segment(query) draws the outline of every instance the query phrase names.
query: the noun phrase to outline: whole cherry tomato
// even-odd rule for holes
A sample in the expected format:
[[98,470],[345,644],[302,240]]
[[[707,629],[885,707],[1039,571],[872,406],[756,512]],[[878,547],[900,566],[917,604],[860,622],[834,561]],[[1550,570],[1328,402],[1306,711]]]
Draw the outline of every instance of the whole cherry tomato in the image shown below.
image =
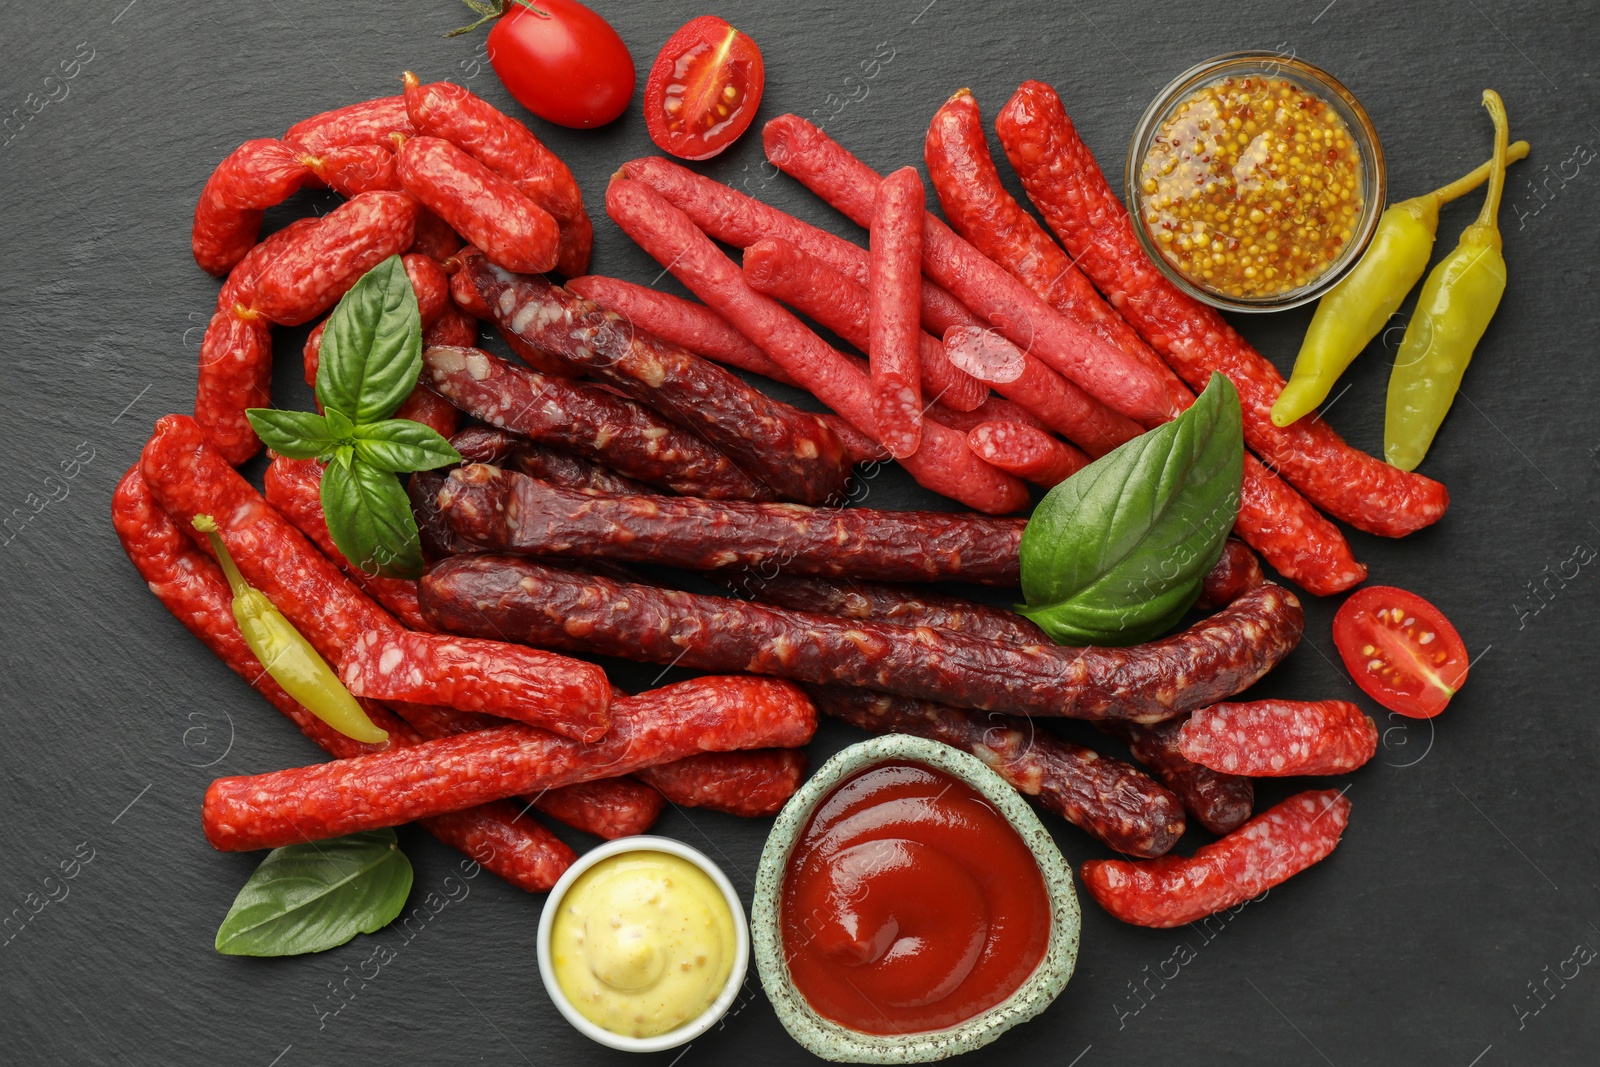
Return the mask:
[[749,127],[757,111],[764,86],[764,62],[756,43],[717,16],[698,16],[678,30],[661,49],[647,79],[644,100],[645,120],[652,140],[666,152],[684,159],[702,160],[720,153]]
[[1466,647],[1455,629],[1438,609],[1419,596],[1396,587],[1373,586],[1356,591],[1337,611],[1333,625],[1335,645],[1355,681],[1369,696],[1388,709],[1408,717],[1429,718],[1439,714],[1466,679],[1469,663]]
[[532,112],[558,125],[582,129],[613,122],[628,106],[637,80],[633,61],[623,41],[610,24],[577,0],[503,0],[504,15],[496,21],[487,38],[487,55],[494,69],[513,97]]

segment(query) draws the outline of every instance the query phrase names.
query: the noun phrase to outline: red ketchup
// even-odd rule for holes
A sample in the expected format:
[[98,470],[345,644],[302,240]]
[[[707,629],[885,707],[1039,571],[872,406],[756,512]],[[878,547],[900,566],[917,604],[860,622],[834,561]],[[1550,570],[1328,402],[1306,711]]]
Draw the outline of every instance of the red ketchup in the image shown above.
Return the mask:
[[1005,999],[1029,977],[1045,953],[1051,929],[1050,902],[1033,854],[1005,817],[963,781],[918,763],[890,762],[871,767],[840,784],[819,804],[791,853],[784,889],[780,925],[794,985],[820,1015],[856,1030],[883,1035],[934,1030],[957,1025]]

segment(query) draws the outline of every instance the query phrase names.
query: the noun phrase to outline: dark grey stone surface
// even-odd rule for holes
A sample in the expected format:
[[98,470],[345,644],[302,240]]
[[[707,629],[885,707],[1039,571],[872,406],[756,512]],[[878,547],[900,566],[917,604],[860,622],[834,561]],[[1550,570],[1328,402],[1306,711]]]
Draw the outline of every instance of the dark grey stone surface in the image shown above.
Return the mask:
[[[1415,196],[1485,159],[1490,133],[1477,96],[1494,85],[1535,155],[1515,169],[1502,214],[1511,286],[1424,471],[1449,483],[1455,504],[1442,524],[1400,543],[1351,536],[1374,581],[1413,588],[1448,612],[1477,658],[1466,690],[1434,724],[1391,719],[1355,693],[1330,644],[1334,602],[1311,603],[1307,643],[1260,688],[1267,694],[1361,699],[1386,731],[1378,760],[1345,782],[1355,807],[1347,838],[1332,859],[1213,928],[1155,932],[1124,927],[1087,903],[1079,974],[1047,1014],[973,1057],[974,1062],[1455,1065],[1592,1063],[1600,989],[1600,856],[1596,844],[1596,575],[1599,534],[1593,241],[1600,228],[1593,46],[1600,19],[1592,2],[1110,4],[827,3],[715,5],[764,46],[769,79],[763,114],[820,112],[842,142],[882,169],[920,160],[924,123],[949,92],[970,85],[989,117],[1024,77],[1054,83],[1101,161],[1119,175],[1128,135],[1151,94],[1189,63],[1240,47],[1292,50],[1340,75],[1367,105],[1384,139],[1395,196]],[[515,111],[493,74],[473,60],[482,36],[441,39],[467,12],[443,0],[337,5],[288,0],[226,5],[117,0],[44,5],[9,2],[0,22],[0,196],[1,499],[5,620],[0,849],[0,1061],[17,1064],[534,1064],[622,1062],[569,1029],[546,1002],[533,956],[540,902],[483,875],[409,941],[393,928],[319,956],[269,961],[223,958],[212,951],[212,933],[258,857],[215,854],[199,834],[199,798],[211,777],[305,763],[318,753],[164,613],[121,555],[107,519],[109,493],[159,414],[191,408],[198,340],[218,285],[191,262],[190,213],[205,176],[228,149],[319,110],[396,90],[401,69],[458,80]],[[646,281],[658,272],[602,215],[605,176],[650,146],[636,111],[604,130],[581,133],[532,124],[577,172],[597,219],[596,270]],[[751,975],[748,995],[724,1026],[660,1063],[799,1062]],[[660,829],[706,849],[747,889],[767,826],[715,815],[668,813]],[[1357,446],[1379,449],[1387,363],[1399,331],[1358,362],[1329,417]],[[753,134],[704,169],[839,232],[860,235],[784,177],[768,178]],[[661,41],[700,7],[599,1],[645,69]],[[403,831],[420,900],[456,872],[458,858],[421,833]],[[1286,369],[1310,309],[1241,322],[1244,332]],[[304,329],[280,334],[277,402],[305,407],[297,356]],[[872,503],[899,508],[926,503],[906,478],[887,474],[872,486]],[[1060,846],[1075,863],[1105,852],[1058,821]],[[1450,247],[1477,199],[1446,210],[1440,241]],[[854,737],[829,723],[811,748],[818,761]],[[332,201],[299,197],[270,224]],[[1263,787],[1267,803],[1306,783]],[[863,83],[861,62],[893,54]]]

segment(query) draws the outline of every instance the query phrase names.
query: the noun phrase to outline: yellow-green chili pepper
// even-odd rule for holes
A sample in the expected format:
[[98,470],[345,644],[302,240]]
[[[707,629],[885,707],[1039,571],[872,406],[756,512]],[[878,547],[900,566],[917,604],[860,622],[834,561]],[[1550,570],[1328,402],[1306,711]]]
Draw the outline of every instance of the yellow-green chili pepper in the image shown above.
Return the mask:
[[1470,359],[1497,308],[1506,286],[1506,267],[1496,218],[1503,191],[1507,155],[1508,121],[1502,99],[1492,90],[1486,90],[1482,100],[1495,125],[1495,154],[1488,192],[1478,219],[1465,229],[1455,250],[1433,269],[1423,286],[1415,312],[1405,332],[1390,379],[1386,412],[1385,457],[1394,466],[1411,471],[1421,462],[1452,403]]
[[245,641],[271,677],[294,699],[332,728],[349,737],[367,743],[380,743],[388,739],[388,733],[374,724],[328,664],[264,595],[246,582],[218,534],[213,517],[203,514],[194,517],[192,525],[207,536],[233,592],[232,613]]
[[[1289,381],[1271,410],[1273,424],[1284,427],[1310,413],[1327,398],[1335,382],[1390,318],[1425,271],[1436,238],[1440,206],[1475,189],[1491,176],[1492,160],[1451,183],[1428,194],[1388,206],[1381,217],[1374,238],[1360,262],[1321,299],[1301,347]],[[1525,158],[1530,148],[1525,140],[1507,146],[1506,163]]]

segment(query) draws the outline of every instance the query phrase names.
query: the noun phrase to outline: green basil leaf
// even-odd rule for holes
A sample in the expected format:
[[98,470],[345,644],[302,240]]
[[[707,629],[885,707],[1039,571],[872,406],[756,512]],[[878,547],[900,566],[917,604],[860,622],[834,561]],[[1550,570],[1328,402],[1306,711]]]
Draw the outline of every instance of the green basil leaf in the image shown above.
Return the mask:
[[390,923],[403,908],[413,883],[413,868],[399,848],[394,830],[386,829],[275,849],[268,855],[241,890],[216,934],[215,950],[228,955],[281,956],[323,951],[345,943],[359,933],[373,933]]
[[312,412],[259,408],[246,409],[246,415],[252,427],[266,446],[287,457],[294,459],[319,458],[333,448],[337,439],[331,432],[327,420]]
[[1216,373],[1194,405],[1176,419],[1118,447],[1050,491],[1029,520],[1020,545],[1021,582],[1027,605],[1019,609],[1057,641],[1069,644],[1127,645],[1152,639],[1173,626],[1197,599],[1205,575],[1218,559],[1239,507],[1243,456],[1241,416],[1237,392],[1225,376]]
[[446,439],[430,427],[409,419],[391,419],[355,427],[354,434],[355,457],[382,470],[399,473],[427,470],[459,462],[462,458]]
[[324,410],[338,410],[356,424],[378,421],[394,413],[415,385],[421,370],[421,321],[415,294],[399,256],[391,256],[364,275],[340,301],[329,317],[322,337],[315,393]]
[[418,578],[423,570],[419,533],[407,494],[396,476],[355,458],[344,463],[334,461],[325,468],[321,485],[321,501],[331,537],[346,558],[368,575],[410,579]]
[[334,408],[327,408],[325,417],[329,432],[336,442],[344,442],[351,438],[355,429],[355,425],[344,413]]

